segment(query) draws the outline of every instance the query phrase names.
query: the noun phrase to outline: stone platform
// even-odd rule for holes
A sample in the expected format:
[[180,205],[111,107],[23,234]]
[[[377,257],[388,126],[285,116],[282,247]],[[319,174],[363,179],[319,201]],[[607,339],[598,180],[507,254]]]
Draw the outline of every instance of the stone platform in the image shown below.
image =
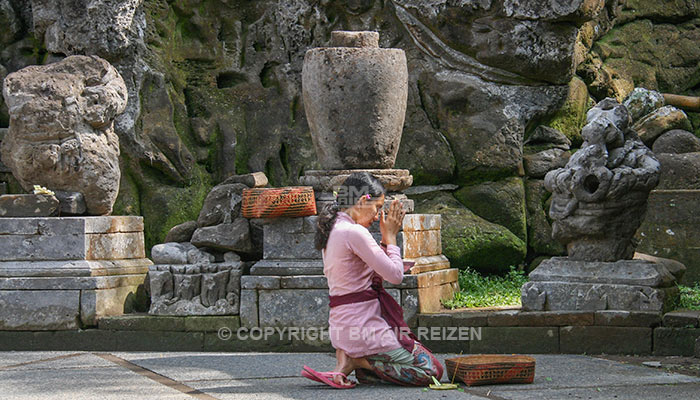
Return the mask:
[[0,330],[69,330],[87,326],[95,326],[99,317],[120,315],[133,309],[139,287],[143,283],[151,261],[145,257],[142,217],[130,217],[106,216],[108,217],[0,218]]
[[576,261],[563,257],[555,257],[544,261],[529,275],[530,281],[522,286],[522,302],[524,310],[535,311],[584,311],[607,310],[644,311],[664,312],[670,310],[680,294],[675,282],[683,274],[685,267],[677,261],[659,258],[637,253],[635,259],[610,262]]
[[[285,326],[328,326],[328,287],[323,272],[323,263],[320,252],[314,248],[314,235],[317,216],[312,217],[259,220],[263,227],[263,259],[251,266],[250,275],[241,276],[241,292],[240,313],[242,325],[246,327]],[[451,298],[458,289],[458,270],[450,268],[449,262],[442,252],[440,235],[441,215],[423,214],[408,214],[404,220],[402,230],[397,236],[397,244],[401,248],[404,260],[416,263],[400,285],[385,285],[388,292],[403,306],[406,322],[415,326],[417,313],[439,312],[442,308],[441,299]],[[378,223],[374,223],[369,230],[378,242],[381,238]]]

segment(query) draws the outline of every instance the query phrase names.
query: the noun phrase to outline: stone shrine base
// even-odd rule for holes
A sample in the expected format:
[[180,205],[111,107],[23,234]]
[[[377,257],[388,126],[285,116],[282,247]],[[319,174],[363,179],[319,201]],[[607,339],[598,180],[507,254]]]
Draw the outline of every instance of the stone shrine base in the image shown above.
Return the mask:
[[665,312],[673,308],[679,294],[676,283],[686,269],[682,264],[674,260],[658,258],[637,253],[635,259],[612,262],[575,261],[564,257],[555,257],[544,261],[529,275],[530,281],[522,286],[522,304],[525,311],[580,311],[613,310]]
[[95,217],[0,218],[0,300],[0,330],[73,330],[86,326],[95,326],[99,317],[120,315],[131,311],[137,299],[137,292],[143,283],[151,261],[145,258],[142,217],[108,217]]

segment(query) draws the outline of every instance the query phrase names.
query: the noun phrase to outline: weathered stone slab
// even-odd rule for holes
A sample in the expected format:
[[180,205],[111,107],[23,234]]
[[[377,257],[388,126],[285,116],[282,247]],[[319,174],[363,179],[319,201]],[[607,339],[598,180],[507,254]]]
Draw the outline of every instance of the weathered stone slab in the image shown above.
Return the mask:
[[642,260],[622,260],[614,262],[598,262],[576,261],[563,257],[555,257],[544,261],[533,271],[529,275],[530,281],[551,281],[596,283],[651,286],[656,287],[666,287],[672,285],[675,281],[673,276],[663,267],[656,263]]
[[392,284],[386,281],[383,283],[385,288],[390,289],[388,288],[401,289],[413,289],[418,287],[418,281],[416,275],[404,275],[401,283],[397,285]]
[[404,257],[410,258],[414,258],[426,256],[434,256],[442,254],[441,237],[441,231],[437,230],[428,230],[426,231],[413,231],[403,232],[404,240]]
[[138,289],[138,285],[132,285],[130,286],[121,286],[108,289],[86,290],[81,290],[80,301],[80,317],[83,324],[89,326],[93,326],[97,325],[97,320],[104,316],[112,316],[121,315],[132,311],[134,298]]
[[652,350],[652,328],[636,327],[592,326],[569,326],[560,328],[560,350],[562,353],[611,354],[636,354],[641,355],[650,354]]
[[348,176],[354,172],[366,171],[376,177],[383,185],[388,192],[399,192],[411,186],[413,182],[413,177],[408,170],[402,169],[362,169],[360,170],[311,170],[305,171],[305,175],[301,176],[299,179],[300,184],[311,186],[318,192],[332,192],[334,187],[340,185]]
[[36,218],[0,218],[0,235],[33,235],[37,234],[46,235],[78,235],[112,233],[143,232],[143,218],[134,216],[104,216],[100,217],[90,216],[84,217],[58,217]]
[[14,261],[0,262],[0,278],[11,277],[79,277],[119,275],[146,274],[152,262],[145,258],[140,259],[120,260],[100,260],[96,261],[82,260],[54,261]]
[[54,195],[16,194],[0,195],[0,217],[47,217],[54,214],[58,210],[59,202]]
[[602,326],[619,326],[642,327],[655,327],[661,324],[661,313],[657,312],[628,311],[612,310],[602,310],[595,312],[595,325]]
[[441,254],[439,255],[414,258],[408,258],[404,257],[404,261],[414,262],[415,264],[410,270],[410,274],[419,274],[424,272],[428,272],[438,270],[447,269],[451,266],[448,258]]
[[240,321],[242,327],[250,328],[259,326],[258,301],[258,290],[241,290],[240,309]]
[[559,353],[559,332],[558,328],[552,327],[484,327],[479,329],[481,330],[481,339],[471,338],[469,350],[472,354],[486,353],[506,354],[521,353],[536,354]]
[[60,291],[9,290],[11,291],[0,290],[0,330],[70,330],[79,328],[80,310],[80,290]]
[[653,354],[659,356],[693,356],[695,352],[695,343],[700,337],[700,329],[694,328],[681,328],[659,327],[654,329],[653,340],[654,345],[653,350]]
[[0,278],[0,290],[70,290],[103,289],[117,288],[118,287],[139,285],[144,283],[145,274],[138,274],[134,275],[118,275],[106,276],[84,277],[22,277]]
[[92,260],[104,260],[124,259],[145,258],[144,232],[129,232],[126,233],[89,234],[86,238],[86,258]]
[[277,290],[258,290],[259,326],[316,327],[328,327],[329,308],[328,291],[323,289],[281,289]]
[[98,320],[98,328],[102,330],[133,331],[185,331],[185,317],[169,316],[159,316],[138,314],[140,315],[127,315],[107,317],[103,317]]
[[324,276],[312,275],[314,276],[289,276],[281,277],[281,288],[286,289],[328,289],[327,278]]
[[406,232],[414,231],[437,230],[441,229],[441,214],[408,214],[404,217],[403,224],[403,231]]
[[4,235],[0,236],[0,260],[8,261],[41,260],[75,260],[86,259],[87,255],[86,237],[83,235],[77,235],[72,235],[57,236],[39,235]]
[[594,325],[595,321],[595,315],[593,312],[581,311],[553,311],[549,312],[520,312],[517,316],[518,326],[581,326]]
[[234,332],[241,327],[239,316],[189,316],[184,318],[185,331],[192,332],[216,332],[218,333],[221,328],[227,328]]
[[321,252],[315,248],[313,233],[284,233],[270,228],[267,224],[264,229],[264,238],[263,257],[266,259],[321,259]]
[[252,266],[250,273],[252,275],[271,275],[278,276],[301,275],[323,275],[323,261],[317,259],[301,260],[261,260]]
[[433,314],[419,314],[418,318],[419,322],[419,326],[432,327],[447,327],[454,326],[453,321],[453,314],[447,313],[435,313]]
[[435,271],[427,272],[415,275],[417,283],[417,288],[425,288],[435,286],[440,286],[444,284],[450,283],[454,283],[458,281],[459,274],[459,270],[455,268],[447,269]]
[[501,311],[497,311],[489,313],[488,318],[488,326],[500,327],[503,326],[518,326],[519,322],[518,315],[520,314],[520,310],[505,310]]
[[671,306],[678,293],[677,287],[656,289],[646,286],[555,282],[528,282],[521,288],[523,295],[522,302],[524,311],[562,311],[585,310],[590,311],[605,310],[650,311],[660,312]]
[[472,312],[469,311],[465,312],[457,312],[452,315],[452,319],[454,326],[461,327],[479,327],[488,326],[488,317],[489,313],[485,312]]
[[144,228],[143,217],[139,216],[98,216],[94,217],[66,217],[66,219],[74,219],[84,221],[85,224],[84,233],[115,233],[138,232],[143,232]]
[[693,328],[697,328],[700,323],[700,310],[689,310],[685,311],[672,311],[663,315],[663,326],[666,327]]
[[241,289],[277,289],[281,288],[280,277],[274,276],[256,276],[246,275],[241,277]]

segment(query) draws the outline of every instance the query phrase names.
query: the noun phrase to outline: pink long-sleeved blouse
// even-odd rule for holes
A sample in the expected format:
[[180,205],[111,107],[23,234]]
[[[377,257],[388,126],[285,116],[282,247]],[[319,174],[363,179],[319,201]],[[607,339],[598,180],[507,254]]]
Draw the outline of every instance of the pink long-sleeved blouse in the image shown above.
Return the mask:
[[[403,278],[404,269],[399,247],[394,245],[387,245],[386,253],[375,241],[368,229],[357,223],[346,213],[339,211],[325,249],[322,253],[324,265],[324,274],[327,278],[330,296],[335,296],[364,291],[371,288],[372,277],[375,272],[390,283],[399,284]],[[329,329],[331,342],[334,348],[344,350],[352,359],[397,349],[401,347],[395,333],[381,316],[379,301],[374,299],[368,301],[343,305],[331,308],[329,315]]]

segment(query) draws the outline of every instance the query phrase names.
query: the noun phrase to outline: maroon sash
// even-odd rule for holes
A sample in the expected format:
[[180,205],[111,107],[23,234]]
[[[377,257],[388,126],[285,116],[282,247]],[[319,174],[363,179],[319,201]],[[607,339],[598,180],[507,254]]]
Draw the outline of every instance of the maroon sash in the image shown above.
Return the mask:
[[417,337],[410,330],[403,318],[403,311],[401,307],[389,293],[383,288],[383,279],[376,272],[372,280],[371,289],[339,296],[329,296],[331,308],[342,305],[362,302],[375,299],[379,300],[381,311],[381,316],[395,332],[399,341],[403,348],[412,353]]

